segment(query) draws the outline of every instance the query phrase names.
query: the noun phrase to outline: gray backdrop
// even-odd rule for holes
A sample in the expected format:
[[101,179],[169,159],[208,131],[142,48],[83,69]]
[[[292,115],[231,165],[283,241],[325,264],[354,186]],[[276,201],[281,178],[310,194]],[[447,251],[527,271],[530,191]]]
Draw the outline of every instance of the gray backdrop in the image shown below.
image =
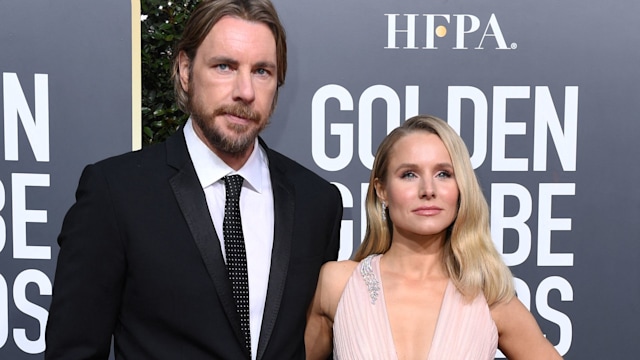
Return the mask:
[[[573,0],[516,2],[494,1],[342,1],[274,0],[289,35],[289,72],[271,125],[262,135],[270,146],[303,163],[340,187],[345,203],[341,258],[349,258],[363,236],[361,207],[374,151],[386,133],[412,114],[429,113],[447,119],[464,137],[491,208],[494,240],[517,277],[518,296],[529,306],[548,338],[567,359],[634,359],[640,327],[640,246],[637,242],[640,195],[635,189],[640,173],[633,164],[639,131],[640,25],[635,18],[640,5],[631,0],[603,4]],[[80,171],[87,163],[131,149],[131,70],[130,3],[107,4],[77,0],[0,1],[0,68],[3,74],[0,185],[0,359],[40,359],[57,249],[55,241],[64,214],[71,204]]]
[[531,308],[545,334],[566,359],[635,359],[640,331],[640,224],[640,193],[636,189],[640,173],[635,165],[636,141],[640,132],[640,49],[640,24],[637,20],[640,2],[628,0],[612,2],[578,1],[443,1],[371,1],[367,0],[275,1],[287,29],[290,67],[275,116],[264,135],[267,143],[320,173],[325,178],[342,186],[345,205],[341,256],[356,248],[362,236],[361,208],[373,154],[387,130],[415,113],[430,113],[449,120],[461,130],[492,211],[493,237],[518,280],[518,295]]
[[40,359],[45,346],[44,334],[58,248],[56,241],[64,215],[73,201],[81,170],[86,164],[132,149],[132,102],[131,5],[130,1],[104,2],[77,0],[34,0],[28,1],[0,0],[0,70],[3,78],[0,101],[0,199],[0,359]]

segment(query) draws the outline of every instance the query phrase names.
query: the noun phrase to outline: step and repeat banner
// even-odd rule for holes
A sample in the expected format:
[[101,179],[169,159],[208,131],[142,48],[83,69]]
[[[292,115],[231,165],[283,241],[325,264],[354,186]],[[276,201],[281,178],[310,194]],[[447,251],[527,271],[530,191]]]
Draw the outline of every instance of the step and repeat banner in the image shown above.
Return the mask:
[[637,164],[640,129],[640,44],[639,1],[626,0],[609,3],[590,1],[407,0],[397,1],[371,0],[275,1],[288,33],[289,69],[286,84],[280,92],[278,109],[264,136],[268,144],[310,167],[341,189],[345,206],[340,257],[347,258],[356,249],[364,233],[363,204],[374,153],[385,134],[413,114],[428,113],[446,119],[464,138],[491,210],[492,233],[495,243],[515,275],[519,299],[529,306],[546,335],[566,359],[627,359],[637,357],[637,343],[640,332],[640,220],[640,169]]
[[[0,360],[41,359],[45,347],[44,332],[47,320],[58,248],[56,241],[64,215],[74,200],[74,194],[82,168],[88,163],[138,147],[140,142],[140,112],[139,105],[140,90],[133,91],[134,54],[139,54],[139,35],[132,39],[132,26],[139,26],[139,4],[135,1],[102,2],[78,0],[36,0],[32,1],[0,0],[0,71],[2,79],[0,91],[0,259]],[[137,80],[140,74],[138,62]]]
[[[566,359],[634,359],[640,327],[640,201],[636,140],[640,137],[640,24],[635,18],[640,11],[640,3],[630,0],[604,4],[580,1],[468,1],[274,0],[288,33],[289,69],[286,83],[280,92],[278,107],[263,137],[270,146],[303,163],[339,187],[345,203],[340,258],[350,258],[364,234],[363,203],[374,152],[384,136],[410,116],[424,112],[446,119],[464,138],[491,209],[492,232],[496,245],[516,277],[518,297],[530,308],[547,337]],[[40,359],[45,348],[44,337],[58,248],[56,239],[64,215],[71,204],[81,169],[90,162],[140,147],[139,72],[139,5],[136,0],[114,2],[0,0],[0,69],[2,73],[0,141],[0,359]]]

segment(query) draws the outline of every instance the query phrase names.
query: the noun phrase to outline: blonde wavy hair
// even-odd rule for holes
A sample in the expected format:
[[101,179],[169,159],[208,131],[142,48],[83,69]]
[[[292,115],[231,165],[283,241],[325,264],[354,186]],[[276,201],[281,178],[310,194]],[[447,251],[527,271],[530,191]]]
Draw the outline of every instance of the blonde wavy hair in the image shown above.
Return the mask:
[[365,204],[367,225],[364,239],[353,259],[359,261],[371,254],[382,254],[389,250],[393,237],[393,224],[387,209],[384,221],[381,203],[376,193],[374,184],[378,181],[384,184],[387,178],[389,155],[399,139],[418,131],[424,131],[437,135],[443,142],[450,155],[459,192],[459,204],[457,217],[448,229],[444,247],[443,261],[449,276],[459,291],[469,298],[474,298],[481,290],[489,305],[504,301],[509,301],[515,294],[512,274],[495,248],[491,238],[489,222],[489,208],[471,164],[468,151],[462,139],[445,121],[431,115],[419,115],[409,119],[402,125],[391,132],[382,142],[377,151],[370,178]]

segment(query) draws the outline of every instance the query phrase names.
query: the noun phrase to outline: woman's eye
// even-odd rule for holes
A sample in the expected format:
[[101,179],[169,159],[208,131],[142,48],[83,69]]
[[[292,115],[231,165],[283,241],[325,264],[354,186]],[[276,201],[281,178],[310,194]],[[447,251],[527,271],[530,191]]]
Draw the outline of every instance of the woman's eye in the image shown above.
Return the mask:
[[401,178],[415,178],[416,176],[416,174],[410,171],[406,171],[408,172],[404,172],[401,176]]
[[450,178],[452,176],[450,172],[446,171],[440,171],[436,176],[440,178]]

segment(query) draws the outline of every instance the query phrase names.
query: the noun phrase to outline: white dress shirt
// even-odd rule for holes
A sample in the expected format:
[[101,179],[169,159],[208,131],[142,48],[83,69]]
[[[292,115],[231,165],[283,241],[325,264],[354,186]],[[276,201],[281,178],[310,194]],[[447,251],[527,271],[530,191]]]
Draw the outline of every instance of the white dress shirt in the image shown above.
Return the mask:
[[274,205],[272,187],[266,153],[260,146],[257,139],[252,153],[243,167],[236,172],[225,163],[200,140],[193,129],[194,123],[189,119],[184,127],[184,134],[188,150],[200,183],[204,191],[211,218],[220,242],[220,247],[226,262],[224,239],[222,229],[224,216],[225,196],[224,177],[233,174],[240,174],[244,179],[240,197],[240,207],[247,259],[249,287],[251,344],[252,354],[252,359],[256,359],[257,350],[267,291],[270,268],[274,229]]

